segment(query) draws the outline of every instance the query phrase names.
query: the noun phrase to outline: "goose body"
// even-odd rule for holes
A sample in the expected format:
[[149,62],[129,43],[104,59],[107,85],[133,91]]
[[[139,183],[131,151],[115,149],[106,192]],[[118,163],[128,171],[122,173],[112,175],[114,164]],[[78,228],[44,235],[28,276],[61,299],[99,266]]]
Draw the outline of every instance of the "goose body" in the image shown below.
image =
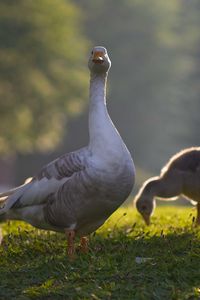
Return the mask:
[[2,194],[0,197],[8,197],[3,199],[4,205],[0,210],[0,221],[10,219],[23,220],[38,228],[63,232],[72,230],[76,235],[81,237],[89,234],[101,226],[105,221],[126,199],[133,188],[135,175],[134,166],[131,156],[110,118],[107,111],[106,104],[106,83],[108,71],[110,67],[110,61],[106,49],[102,47],[94,47],[89,58],[90,80],[89,135],[89,145],[77,151],[65,154],[47,165],[29,182],[20,187]]
[[143,217],[146,223],[149,224],[150,222],[150,218],[153,213],[156,204],[155,201],[156,198],[160,198],[162,200],[175,200],[181,195],[190,201],[194,204],[197,204],[197,216],[196,221],[197,225],[200,225],[200,147],[192,147],[183,150],[174,155],[164,167],[161,171],[160,176],[154,177],[147,180],[143,185],[136,196],[135,201],[137,209]]

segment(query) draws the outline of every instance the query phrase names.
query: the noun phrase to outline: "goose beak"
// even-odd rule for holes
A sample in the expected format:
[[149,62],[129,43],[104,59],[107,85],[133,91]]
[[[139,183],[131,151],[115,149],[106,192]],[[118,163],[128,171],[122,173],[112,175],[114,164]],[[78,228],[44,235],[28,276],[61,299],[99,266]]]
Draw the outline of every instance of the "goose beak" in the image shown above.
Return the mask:
[[150,216],[146,214],[142,214],[142,216],[147,226],[151,225],[150,224]]
[[94,52],[93,56],[92,61],[97,64],[102,64],[104,61],[103,55],[104,56],[103,52],[99,51],[95,51],[97,52]]

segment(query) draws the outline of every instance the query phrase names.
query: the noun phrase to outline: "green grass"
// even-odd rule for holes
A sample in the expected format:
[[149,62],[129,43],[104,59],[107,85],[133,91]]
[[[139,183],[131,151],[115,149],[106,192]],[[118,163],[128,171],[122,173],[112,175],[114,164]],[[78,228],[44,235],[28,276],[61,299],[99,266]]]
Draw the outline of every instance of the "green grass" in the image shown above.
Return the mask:
[[[36,230],[32,227],[20,222],[13,222],[3,225],[4,241],[0,249],[0,300],[9,299],[47,299],[51,300],[62,299],[78,299],[82,300],[91,299],[108,299],[155,300],[159,299],[166,300],[189,300],[200,299],[200,228],[196,228],[193,223],[193,217],[197,211],[189,207],[161,207],[156,210],[151,227],[145,227],[143,222],[137,213],[131,208],[122,208],[117,211],[96,234],[91,235],[89,253],[86,255],[78,253],[76,258],[73,262],[69,261],[66,255],[66,244],[64,235]],[[138,264],[135,257],[152,258],[145,262]]]

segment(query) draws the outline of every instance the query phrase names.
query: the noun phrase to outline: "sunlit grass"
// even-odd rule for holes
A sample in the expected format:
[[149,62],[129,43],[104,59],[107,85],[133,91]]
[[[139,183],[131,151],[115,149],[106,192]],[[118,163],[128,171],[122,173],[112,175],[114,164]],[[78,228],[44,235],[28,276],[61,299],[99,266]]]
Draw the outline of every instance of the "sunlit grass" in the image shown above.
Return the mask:
[[[90,243],[90,252],[86,255],[77,252],[77,256],[73,263],[69,261],[66,255],[66,243],[64,235],[41,231],[21,222],[11,222],[3,225],[4,241],[0,251],[0,299],[103,299],[175,299],[179,300],[184,299],[200,299],[200,229],[195,227],[193,218],[196,212],[192,207],[157,207],[150,227],[146,227],[138,214],[132,208],[119,208],[100,230],[91,236]],[[151,258],[141,263],[136,262],[146,258]]]

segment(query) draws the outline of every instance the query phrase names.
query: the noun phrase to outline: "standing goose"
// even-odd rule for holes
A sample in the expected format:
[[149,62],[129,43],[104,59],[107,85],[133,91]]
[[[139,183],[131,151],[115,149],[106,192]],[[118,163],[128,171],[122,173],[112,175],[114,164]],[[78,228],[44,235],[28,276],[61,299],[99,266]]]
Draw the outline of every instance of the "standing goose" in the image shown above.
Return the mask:
[[75,236],[81,237],[81,244],[84,248],[86,244],[85,236],[91,233],[101,226],[106,220],[126,199],[129,195],[133,187],[135,174],[134,165],[130,154],[110,118],[107,111],[106,104],[106,83],[108,73],[111,63],[105,48],[99,46],[92,49],[88,64],[90,71],[90,96],[89,119],[89,145],[77,151],[65,154],[42,168],[38,175],[33,177],[31,181],[19,187],[4,193],[0,194],[0,198],[4,201],[4,205],[0,210],[0,221],[9,220],[23,220],[40,229],[51,230],[65,233],[68,241],[68,255],[73,257],[74,251],[74,240]]
[[193,203],[197,204],[197,213],[196,224],[200,226],[200,147],[192,147],[183,150],[178,153],[172,157],[162,170],[160,176],[151,178],[146,181],[141,188],[135,198],[135,201],[137,209],[143,217],[147,225],[151,224],[150,223],[150,218],[153,213],[156,204],[155,202],[155,198],[159,198],[162,200],[175,200],[181,195],[189,200]]

